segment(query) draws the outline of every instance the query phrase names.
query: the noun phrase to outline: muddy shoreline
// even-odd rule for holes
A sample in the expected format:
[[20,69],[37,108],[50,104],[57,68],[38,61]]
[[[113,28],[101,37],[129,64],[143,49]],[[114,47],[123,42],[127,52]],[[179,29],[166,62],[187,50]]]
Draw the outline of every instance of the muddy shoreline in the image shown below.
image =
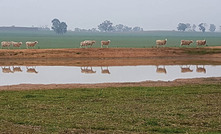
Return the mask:
[[221,48],[214,47],[216,48],[112,48],[108,49],[106,48],[100,49],[102,48],[74,49],[28,49],[14,50],[0,49],[0,65],[3,66],[19,65],[30,66],[108,66],[143,65],[179,65],[192,64],[215,65],[221,65]]
[[153,58],[155,57],[160,58],[171,57],[175,58],[184,57],[204,58],[202,57],[216,58],[214,57],[220,58],[221,48],[213,47],[205,47],[203,48],[84,48],[62,49],[10,49],[1,49],[0,52],[0,59],[37,59],[35,58],[42,59],[51,59],[74,58],[78,59],[87,58]]
[[177,58],[168,57],[166,58],[159,58],[155,57],[153,58],[101,58],[103,59],[97,58],[91,59],[86,58],[74,59],[65,58],[57,59],[53,58],[47,59],[34,59],[36,60],[30,59],[1,59],[0,61],[0,65],[3,66],[95,66],[125,66],[144,65],[221,65],[221,58],[181,58],[183,57]]

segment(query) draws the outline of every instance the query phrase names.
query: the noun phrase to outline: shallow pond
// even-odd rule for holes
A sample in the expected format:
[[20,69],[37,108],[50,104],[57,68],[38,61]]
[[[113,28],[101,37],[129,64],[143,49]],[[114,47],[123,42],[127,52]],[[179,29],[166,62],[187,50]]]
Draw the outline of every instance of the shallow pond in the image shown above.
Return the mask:
[[191,78],[214,77],[221,77],[221,65],[211,66],[213,65],[179,65],[163,66],[147,65],[145,66],[120,66],[98,67],[88,67],[66,66],[7,66],[1,66],[2,71],[0,73],[0,86],[5,85],[30,84],[65,84],[78,83],[82,84],[97,83],[101,83],[124,82],[130,82],[153,81],[171,81],[176,79],[185,78]]

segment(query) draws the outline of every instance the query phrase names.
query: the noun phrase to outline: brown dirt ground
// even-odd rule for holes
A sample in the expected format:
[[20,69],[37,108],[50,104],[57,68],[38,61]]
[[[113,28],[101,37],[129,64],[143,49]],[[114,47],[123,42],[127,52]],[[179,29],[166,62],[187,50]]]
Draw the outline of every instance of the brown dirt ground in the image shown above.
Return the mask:
[[[0,66],[11,66],[15,65],[22,66],[114,66],[137,65],[185,65],[189,64],[212,65],[221,65],[221,47],[206,47],[202,48],[102,48],[62,49],[16,49],[12,50],[2,49],[0,51]],[[41,89],[53,89],[80,88],[92,88],[115,87],[142,86],[175,86],[189,84],[202,84],[220,83],[221,78],[201,78],[199,79],[181,79],[169,82],[165,82],[159,81],[157,82],[149,81],[133,83],[114,83],[92,84],[62,84],[58,85],[56,84],[42,85],[24,84],[20,85],[8,86],[0,86],[0,90],[18,90]]]

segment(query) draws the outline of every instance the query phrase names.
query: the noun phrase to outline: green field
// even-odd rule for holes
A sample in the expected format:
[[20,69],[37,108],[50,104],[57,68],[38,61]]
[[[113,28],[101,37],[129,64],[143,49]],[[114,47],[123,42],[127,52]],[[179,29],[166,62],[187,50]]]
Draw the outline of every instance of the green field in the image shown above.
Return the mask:
[[[0,31],[0,41],[22,41],[23,43],[27,41],[38,41],[39,43],[36,48],[79,48],[79,45],[81,41],[88,40],[96,40],[96,44],[92,47],[100,47],[100,41],[103,40],[111,40],[111,46],[109,47],[131,47],[142,48],[155,47],[155,40],[159,39],[163,39],[167,38],[168,40],[167,47],[179,47],[180,43],[180,40],[186,39],[187,40],[195,40],[193,41],[199,40],[206,39],[209,46],[220,46],[221,44],[221,33],[215,32],[217,33],[205,32],[207,33],[197,32],[187,32],[165,31],[153,31],[141,32],[135,33],[137,32],[125,33],[102,33],[80,32],[82,33],[74,32],[69,32],[63,35],[58,35],[51,31],[28,32],[15,32],[9,31],[11,32]],[[196,47],[196,46],[195,42],[191,47]],[[25,45],[23,44],[22,48],[25,48]]]
[[72,89],[50,90],[22,91],[0,91],[0,133],[152,133],[173,133],[221,134],[221,87],[220,83],[215,85],[190,85],[174,87],[138,87],[116,88],[86,89]]

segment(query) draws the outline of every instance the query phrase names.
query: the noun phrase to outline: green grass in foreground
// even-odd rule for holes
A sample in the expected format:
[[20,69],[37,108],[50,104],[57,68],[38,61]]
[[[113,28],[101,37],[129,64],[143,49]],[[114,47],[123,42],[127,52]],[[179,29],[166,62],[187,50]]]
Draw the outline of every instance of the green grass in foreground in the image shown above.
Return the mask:
[[192,133],[215,134],[221,133],[221,85],[203,85],[171,87],[138,87],[116,88],[92,89],[75,89],[24,91],[0,91],[0,133],[51,133],[55,132],[64,133]]

